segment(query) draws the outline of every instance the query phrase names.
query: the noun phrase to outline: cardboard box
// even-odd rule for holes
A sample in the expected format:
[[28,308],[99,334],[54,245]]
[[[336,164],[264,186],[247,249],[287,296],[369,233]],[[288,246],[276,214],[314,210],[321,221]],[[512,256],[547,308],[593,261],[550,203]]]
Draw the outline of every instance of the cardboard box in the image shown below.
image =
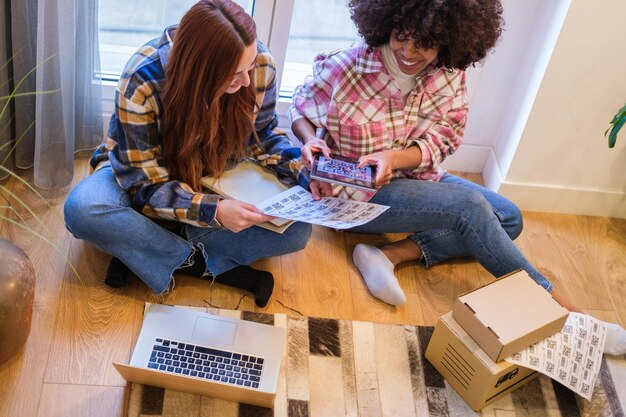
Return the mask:
[[439,319],[426,351],[425,356],[467,403],[473,410],[477,411],[528,382],[541,375],[536,371],[503,361],[497,363],[492,360],[461,327],[452,317],[451,311]]
[[453,309],[453,317],[489,356],[493,360],[497,362],[561,330],[568,316],[568,310],[564,308],[542,287],[538,284],[524,271],[519,271],[501,278],[494,282],[467,293],[458,298]]

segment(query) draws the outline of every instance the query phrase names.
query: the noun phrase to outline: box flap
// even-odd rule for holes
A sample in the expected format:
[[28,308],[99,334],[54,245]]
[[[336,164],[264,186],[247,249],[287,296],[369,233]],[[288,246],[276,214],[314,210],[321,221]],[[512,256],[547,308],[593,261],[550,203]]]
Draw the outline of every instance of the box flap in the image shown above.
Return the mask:
[[440,319],[457,337],[465,346],[483,365],[490,373],[497,374],[511,365],[507,361],[494,362],[485,352],[454,319],[451,312],[450,312],[440,317]]

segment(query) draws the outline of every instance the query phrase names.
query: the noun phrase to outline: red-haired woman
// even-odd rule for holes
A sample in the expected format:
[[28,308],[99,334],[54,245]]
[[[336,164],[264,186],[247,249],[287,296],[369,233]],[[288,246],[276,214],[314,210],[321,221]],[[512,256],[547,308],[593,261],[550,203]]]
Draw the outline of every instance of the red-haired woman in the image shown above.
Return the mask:
[[107,141],[94,153],[91,163],[95,171],[71,192],[65,204],[65,216],[68,229],[77,237],[88,241],[114,257],[107,272],[107,283],[113,286],[124,286],[127,267],[159,295],[168,289],[174,272],[203,277],[254,293],[257,305],[265,306],[273,290],[273,277],[269,272],[256,270],[247,266],[259,259],[293,252],[304,248],[310,236],[311,225],[295,223],[281,235],[253,225],[272,219],[250,204],[203,192],[200,181],[203,176],[220,177],[230,166],[247,158],[259,161],[272,168],[285,183],[307,185],[307,181],[301,173],[300,153],[284,135],[274,132],[277,122],[275,111],[275,64],[267,49],[257,41],[255,22],[232,0],[201,0],[185,14],[179,25],[166,28],[162,36],[144,45],[128,62],[117,87],[114,113],[111,117]]

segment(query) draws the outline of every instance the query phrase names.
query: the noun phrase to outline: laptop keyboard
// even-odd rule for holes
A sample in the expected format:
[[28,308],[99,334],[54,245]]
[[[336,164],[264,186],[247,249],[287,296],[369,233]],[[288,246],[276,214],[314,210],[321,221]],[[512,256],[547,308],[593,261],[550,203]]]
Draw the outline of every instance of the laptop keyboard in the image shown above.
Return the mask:
[[149,361],[148,366],[150,368],[172,373],[213,381],[246,388],[258,389],[263,368],[264,358],[221,350],[164,339],[156,339]]

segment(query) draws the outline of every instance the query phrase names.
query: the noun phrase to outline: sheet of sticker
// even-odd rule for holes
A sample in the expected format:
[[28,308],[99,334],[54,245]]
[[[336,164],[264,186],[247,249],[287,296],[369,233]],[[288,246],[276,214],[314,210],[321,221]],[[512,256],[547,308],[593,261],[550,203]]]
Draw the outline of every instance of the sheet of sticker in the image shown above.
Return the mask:
[[319,200],[314,200],[312,194],[297,185],[261,203],[256,206],[266,214],[286,219],[320,225],[337,229],[345,229],[364,224],[374,219],[387,210],[388,206],[330,197],[325,197]]
[[504,359],[508,362],[517,364],[540,372],[557,381],[588,400],[590,400],[601,365],[604,345],[606,340],[607,328],[603,323],[586,314],[570,312],[562,331]]

